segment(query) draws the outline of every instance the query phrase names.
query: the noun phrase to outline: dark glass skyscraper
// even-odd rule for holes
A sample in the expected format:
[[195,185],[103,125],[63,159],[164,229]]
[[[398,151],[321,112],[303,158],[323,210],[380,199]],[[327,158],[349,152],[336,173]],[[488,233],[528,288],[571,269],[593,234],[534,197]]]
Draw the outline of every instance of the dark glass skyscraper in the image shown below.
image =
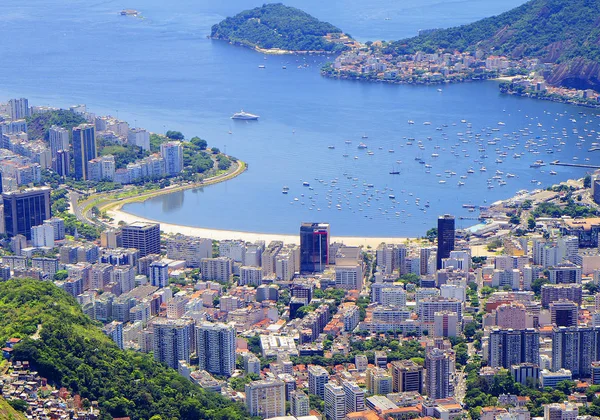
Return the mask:
[[329,224],[323,223],[302,223],[300,230],[300,269],[302,273],[307,273],[322,272],[328,263],[329,259]]
[[2,194],[4,209],[4,219],[6,232],[9,237],[19,234],[24,235],[27,239],[31,239],[31,228],[34,226],[42,225],[44,221],[51,218],[50,197],[50,188],[45,187],[21,191],[7,192]]
[[438,218],[438,233],[437,256],[437,269],[442,269],[442,259],[449,257],[450,251],[454,250],[455,242],[455,220],[454,216],[448,215],[443,215]]
[[87,169],[89,161],[96,158],[97,154],[95,134],[95,127],[91,124],[82,124],[73,128],[73,136],[72,140],[73,144],[74,166],[76,179],[87,180]]

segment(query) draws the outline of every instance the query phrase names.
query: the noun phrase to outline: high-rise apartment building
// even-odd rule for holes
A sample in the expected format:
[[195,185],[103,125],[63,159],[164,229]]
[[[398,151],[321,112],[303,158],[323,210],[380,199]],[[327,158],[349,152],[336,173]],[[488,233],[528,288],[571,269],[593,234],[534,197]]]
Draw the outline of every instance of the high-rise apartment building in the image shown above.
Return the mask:
[[539,332],[531,328],[518,330],[493,328],[490,332],[488,347],[488,364],[492,367],[502,367],[510,369],[512,365],[517,365],[523,363],[539,364]]
[[171,141],[160,144],[160,153],[165,162],[165,171],[168,176],[174,176],[179,174],[183,169],[183,148],[181,142],[177,141]]
[[214,280],[224,282],[228,282],[232,274],[233,266],[233,261],[227,257],[218,257],[214,258],[202,258],[200,267],[202,280]]
[[31,227],[42,225],[45,220],[51,218],[50,195],[50,188],[46,187],[41,187],[18,191],[6,192],[2,194],[4,209],[4,222],[6,234],[10,237],[20,234],[25,236],[29,241],[31,238]]
[[20,120],[30,116],[31,114],[30,109],[28,103],[28,99],[24,98],[20,98],[16,99],[10,99],[8,102],[9,113],[12,120]]
[[124,248],[134,248],[140,251],[140,257],[144,257],[150,254],[160,254],[160,225],[155,223],[135,222],[122,228],[122,243]]
[[423,367],[410,360],[404,360],[402,361],[395,361],[391,363],[392,381],[392,392],[417,392],[422,394],[423,390]]
[[92,124],[82,124],[72,129],[72,136],[75,176],[78,180],[87,180],[88,170],[88,162],[97,157],[97,151],[95,133],[95,126]]
[[577,304],[574,302],[562,299],[558,300],[550,303],[549,305],[551,316],[551,323],[559,327],[566,327],[577,326],[578,320],[578,313],[579,309]]
[[438,229],[437,259],[437,269],[442,269],[442,259],[449,257],[452,250],[454,250],[455,242],[455,220],[454,216],[449,215],[445,215],[438,218]]
[[356,412],[365,411],[365,393],[364,389],[360,388],[355,382],[345,381],[343,383],[343,387],[345,395],[346,407],[346,413],[351,413]]
[[329,380],[329,375],[326,369],[320,366],[316,365],[309,365],[308,370],[309,390],[310,394],[316,395],[323,399],[325,386]]
[[549,308],[550,303],[563,299],[571,301],[580,305],[582,301],[582,286],[579,284],[567,283],[569,284],[544,284],[541,289],[542,305],[545,308]]
[[600,328],[596,327],[555,327],[553,331],[552,342],[552,370],[557,370],[563,368],[571,371],[573,377],[584,378],[591,377],[592,373],[592,362],[597,361],[600,356]]
[[451,370],[451,356],[446,352],[437,348],[432,348],[426,355],[426,365],[427,367],[425,380],[426,384],[426,392],[429,398],[434,399],[449,398],[452,394],[452,387],[450,382]]
[[225,376],[231,376],[235,369],[236,355],[236,337],[235,330],[232,326],[221,323],[204,323],[196,327],[196,349],[199,360],[199,369],[204,370],[210,373]]
[[165,364],[173,369],[177,369],[179,360],[183,360],[189,363],[193,344],[194,328],[194,321],[191,319],[175,319],[157,318],[153,323],[153,351],[155,360]]
[[326,418],[329,420],[344,420],[346,413],[346,396],[343,387],[332,382],[326,384],[324,392],[325,412]]
[[246,401],[246,407],[251,416],[257,416],[265,419],[273,417],[285,416],[285,385],[284,381],[278,380],[262,380],[252,382],[245,385]]
[[302,391],[297,390],[290,392],[289,396],[290,404],[290,411],[291,415],[297,417],[302,417],[310,415],[310,404],[309,397]]
[[300,230],[300,268],[301,272],[306,273],[322,272],[325,268],[329,261],[330,225],[325,223],[302,223]]
[[168,264],[164,261],[155,261],[150,264],[149,269],[149,273],[150,285],[161,288],[165,287],[169,285],[169,279]]

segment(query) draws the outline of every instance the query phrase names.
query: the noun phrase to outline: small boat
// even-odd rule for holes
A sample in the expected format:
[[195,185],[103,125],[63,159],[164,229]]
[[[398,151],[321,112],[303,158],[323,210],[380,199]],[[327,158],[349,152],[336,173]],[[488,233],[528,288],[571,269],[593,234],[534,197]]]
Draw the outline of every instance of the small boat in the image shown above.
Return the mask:
[[357,149],[366,149],[367,147],[367,145],[366,144],[361,142],[357,147],[359,148]]
[[362,135],[363,140],[364,139],[367,139],[368,137],[366,133]]
[[265,69],[266,68],[265,65],[259,65],[258,68],[261,69]]
[[308,187],[310,186],[310,183],[307,182],[303,182],[303,186]]
[[284,65],[283,67],[282,65],[282,69],[286,69],[288,68]]
[[328,149],[335,149],[335,146],[331,145],[330,146],[329,144]]
[[401,173],[398,171],[390,171],[389,174],[394,175],[398,175]]
[[555,171],[550,171],[549,174],[552,175],[557,175],[557,172]]
[[394,199],[395,199],[395,195],[391,194],[387,196],[389,197],[387,198]]

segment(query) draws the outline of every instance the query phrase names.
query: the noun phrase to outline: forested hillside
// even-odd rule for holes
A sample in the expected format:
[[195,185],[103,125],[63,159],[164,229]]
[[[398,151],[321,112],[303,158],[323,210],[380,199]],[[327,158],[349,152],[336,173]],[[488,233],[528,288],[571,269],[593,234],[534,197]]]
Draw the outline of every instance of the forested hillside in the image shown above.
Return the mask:
[[212,27],[211,38],[226,40],[233,43],[253,48],[257,47],[265,49],[278,49],[292,51],[318,51],[337,52],[348,48],[342,43],[334,43],[323,37],[328,34],[342,34],[341,30],[329,23],[320,21],[307,13],[295,8],[277,4],[268,4],[249,10],[244,11],[233,17],[229,17]]
[[[163,419],[242,419],[249,418],[242,406],[224,399],[221,395],[205,391],[170,369],[153,360],[150,355],[121,350],[107,337],[102,333],[98,325],[83,314],[79,306],[73,298],[50,282],[18,279],[0,283],[0,341],[14,336],[25,338],[15,348],[13,357],[17,360],[29,360],[41,375],[57,386],[63,386],[91,401],[98,400],[104,419],[129,416],[133,419],[148,419],[158,414]],[[28,337],[38,329],[38,325],[42,326],[38,341]]]

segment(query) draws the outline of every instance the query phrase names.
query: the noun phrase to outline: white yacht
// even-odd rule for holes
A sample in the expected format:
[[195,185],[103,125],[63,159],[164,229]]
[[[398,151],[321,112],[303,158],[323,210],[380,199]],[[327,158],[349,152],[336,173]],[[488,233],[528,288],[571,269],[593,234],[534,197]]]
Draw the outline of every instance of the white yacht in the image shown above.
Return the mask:
[[242,109],[240,112],[236,113],[231,117],[232,119],[247,120],[258,120],[260,116],[245,112]]

